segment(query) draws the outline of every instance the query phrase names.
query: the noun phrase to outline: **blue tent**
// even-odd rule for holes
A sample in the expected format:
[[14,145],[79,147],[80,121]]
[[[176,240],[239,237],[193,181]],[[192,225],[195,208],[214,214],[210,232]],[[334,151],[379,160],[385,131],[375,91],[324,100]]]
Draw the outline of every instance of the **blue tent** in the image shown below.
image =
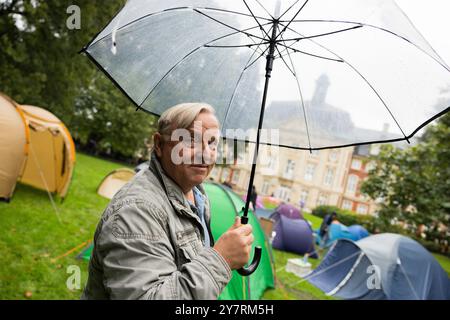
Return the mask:
[[322,244],[322,238],[320,237],[319,230],[316,230],[316,244],[320,244],[324,247],[328,247],[338,239],[347,239],[351,240],[356,241],[369,236],[369,232],[363,227],[359,225],[353,225],[348,227],[342,224],[330,224],[328,232],[328,238],[325,244]]
[[395,234],[384,233],[367,237],[356,242],[345,239],[338,240],[330,249],[319,266],[306,277],[309,282],[328,294],[345,299],[380,299],[399,300],[450,299],[450,280],[445,272],[436,260],[425,248],[415,241],[407,237]]

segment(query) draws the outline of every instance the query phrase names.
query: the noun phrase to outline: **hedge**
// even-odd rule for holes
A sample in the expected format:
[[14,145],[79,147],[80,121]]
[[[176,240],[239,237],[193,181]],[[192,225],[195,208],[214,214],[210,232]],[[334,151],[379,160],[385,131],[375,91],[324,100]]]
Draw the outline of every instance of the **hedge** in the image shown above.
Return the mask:
[[348,226],[357,224],[362,226],[367,229],[371,233],[376,233],[375,217],[368,215],[357,214],[352,211],[339,208],[335,206],[331,206],[323,205],[324,206],[319,206],[312,210],[312,214],[323,219],[327,214],[331,214],[333,212],[337,212],[338,219],[341,223]]

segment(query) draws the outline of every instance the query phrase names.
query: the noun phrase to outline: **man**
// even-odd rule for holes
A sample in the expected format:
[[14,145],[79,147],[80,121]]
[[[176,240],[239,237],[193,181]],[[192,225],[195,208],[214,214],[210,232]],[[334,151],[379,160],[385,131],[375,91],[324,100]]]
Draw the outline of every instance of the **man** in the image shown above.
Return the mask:
[[154,136],[154,144],[148,169],[139,171],[133,179],[116,194],[103,214],[94,237],[94,248],[89,267],[89,277],[82,298],[87,299],[216,299],[231,278],[231,270],[240,268],[248,262],[253,238],[251,225],[241,225],[239,218],[215,243],[210,231],[210,212],[208,200],[201,185],[214,166],[219,135],[219,124],[212,107],[205,104],[194,103],[177,105],[162,114],[158,123],[158,131]]
[[331,214],[327,214],[323,220],[319,230],[319,234],[321,238],[321,246],[322,248],[326,245],[330,235],[329,234],[329,229],[331,224],[335,223],[339,223],[337,216],[337,213],[333,211]]

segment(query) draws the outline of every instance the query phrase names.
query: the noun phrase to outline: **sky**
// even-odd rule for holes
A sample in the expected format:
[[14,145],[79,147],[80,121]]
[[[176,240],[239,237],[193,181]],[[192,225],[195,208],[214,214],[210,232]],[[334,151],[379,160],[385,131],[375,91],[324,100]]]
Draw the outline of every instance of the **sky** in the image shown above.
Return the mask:
[[450,0],[429,0],[425,1],[413,0],[397,0],[397,3],[402,9],[425,38],[447,64],[448,66],[450,63],[450,20],[448,16],[450,12]]

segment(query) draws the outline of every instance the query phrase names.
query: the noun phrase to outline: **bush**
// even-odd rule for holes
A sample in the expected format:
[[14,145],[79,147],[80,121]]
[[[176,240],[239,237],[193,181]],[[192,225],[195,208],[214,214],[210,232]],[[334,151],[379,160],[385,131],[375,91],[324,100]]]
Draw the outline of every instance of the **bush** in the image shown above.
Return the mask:
[[330,206],[322,205],[324,206],[319,206],[312,210],[312,214],[323,219],[327,215],[333,213],[331,212],[336,212],[338,216],[338,220],[343,224],[347,226],[353,225],[357,224],[362,226],[367,229],[371,233],[376,233],[376,221],[374,217],[370,215],[361,215],[357,214],[352,211],[339,208],[335,206]]

